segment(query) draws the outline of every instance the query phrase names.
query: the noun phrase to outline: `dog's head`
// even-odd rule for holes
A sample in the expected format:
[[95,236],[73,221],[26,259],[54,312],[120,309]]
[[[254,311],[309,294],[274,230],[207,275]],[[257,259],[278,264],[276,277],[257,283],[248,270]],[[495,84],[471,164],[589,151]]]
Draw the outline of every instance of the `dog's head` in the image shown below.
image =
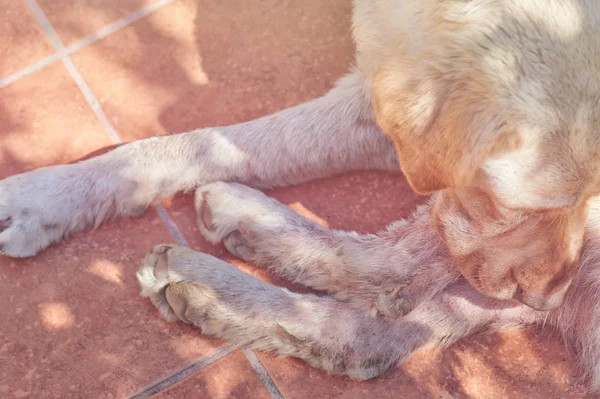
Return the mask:
[[[435,194],[434,220],[460,271],[481,292],[499,298],[514,298],[536,309],[548,309],[560,305],[577,269],[587,215],[587,201],[600,193],[600,69],[600,9],[590,1],[553,2],[550,9],[560,3],[567,8],[544,10],[528,15],[527,2],[505,2],[523,5],[522,9],[495,9],[477,17],[476,12],[457,16],[445,10],[432,17],[417,43],[404,49],[403,54],[380,68],[373,78],[374,100],[377,122],[396,145],[402,170],[416,193]],[[443,4],[469,3],[451,1]],[[583,9],[586,4],[594,9]]]

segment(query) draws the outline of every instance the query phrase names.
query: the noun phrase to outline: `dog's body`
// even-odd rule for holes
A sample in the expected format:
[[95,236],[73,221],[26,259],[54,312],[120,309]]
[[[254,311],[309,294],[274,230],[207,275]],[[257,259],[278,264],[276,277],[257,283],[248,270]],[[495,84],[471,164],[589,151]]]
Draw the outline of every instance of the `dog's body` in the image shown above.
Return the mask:
[[[130,143],[102,156],[75,164],[46,168],[0,180],[0,249],[9,256],[29,256],[70,234],[114,216],[138,214],[155,201],[220,180],[239,182],[260,188],[289,185],[350,170],[398,170],[398,161],[413,188],[420,193],[436,193],[433,202],[419,211],[413,220],[396,224],[377,237],[326,231],[288,212],[248,188],[213,183],[196,192],[201,230],[211,241],[223,240],[237,256],[265,265],[298,282],[331,293],[329,298],[297,295],[261,283],[212,258],[183,249],[154,248],[139,276],[146,295],[150,295],[165,315],[202,326],[205,332],[305,359],[316,366],[362,379],[374,377],[417,349],[442,342],[449,342],[478,330],[549,321],[576,339],[595,388],[600,386],[600,320],[592,305],[600,292],[599,277],[593,269],[600,253],[600,212],[591,198],[600,193],[600,141],[596,132],[600,115],[600,7],[595,0],[356,0],[353,23],[357,49],[357,68],[324,97],[254,121]],[[579,260],[587,220],[584,257]],[[532,310],[557,308],[549,312]]]

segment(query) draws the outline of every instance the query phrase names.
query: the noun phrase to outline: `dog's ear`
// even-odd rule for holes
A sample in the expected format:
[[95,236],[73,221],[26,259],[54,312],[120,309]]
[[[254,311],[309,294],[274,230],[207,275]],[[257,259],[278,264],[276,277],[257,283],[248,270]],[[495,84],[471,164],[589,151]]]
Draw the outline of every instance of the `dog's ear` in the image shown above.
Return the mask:
[[374,105],[378,124],[382,129],[395,143],[401,168],[413,189],[419,194],[429,194],[445,188],[470,186],[475,174],[490,153],[497,150],[497,140],[500,135],[501,125],[494,116],[490,94],[478,84],[463,83],[460,87],[445,86],[433,84],[431,80],[421,80],[410,83],[396,81],[394,76],[380,76],[374,82]]

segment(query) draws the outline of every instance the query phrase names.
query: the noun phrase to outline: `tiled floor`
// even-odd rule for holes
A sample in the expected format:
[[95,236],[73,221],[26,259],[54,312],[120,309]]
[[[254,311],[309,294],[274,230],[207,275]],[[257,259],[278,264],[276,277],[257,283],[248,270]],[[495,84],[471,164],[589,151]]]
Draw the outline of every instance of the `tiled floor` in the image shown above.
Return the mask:
[[[349,30],[350,0],[230,0],[226,2],[214,0],[0,0],[0,178],[44,165],[69,162],[122,141],[247,120],[311,99],[325,92],[351,63],[353,51]],[[130,396],[168,398],[428,398],[586,398],[585,386],[578,378],[580,371],[557,338],[528,331],[474,337],[461,341],[445,351],[429,351],[416,356],[392,374],[364,384],[325,375],[299,361],[236,349],[226,343],[204,337],[187,325],[163,323],[150,303],[139,296],[134,274],[146,250],[154,244],[185,240],[190,246],[231,260],[223,248],[209,246],[198,234],[189,197],[180,196],[165,209],[150,210],[140,218],[118,220],[54,246],[35,258],[23,260],[0,259],[0,388],[0,398],[125,398]],[[416,197],[400,175],[356,173],[269,193],[299,211],[333,227],[372,232],[409,213],[422,198]],[[241,265],[247,272],[258,273],[247,265]]]

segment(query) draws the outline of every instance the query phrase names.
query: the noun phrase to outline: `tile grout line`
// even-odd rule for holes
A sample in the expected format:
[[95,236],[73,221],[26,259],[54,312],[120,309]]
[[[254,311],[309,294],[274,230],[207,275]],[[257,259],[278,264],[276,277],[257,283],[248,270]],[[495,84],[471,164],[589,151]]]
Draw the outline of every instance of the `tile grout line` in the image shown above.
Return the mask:
[[87,46],[115,32],[152,13],[173,2],[175,0],[162,0],[142,8],[140,10],[136,11],[131,14],[108,25],[91,35],[69,46],[66,50],[68,55]]
[[167,211],[162,204],[158,204],[154,206],[159,216],[177,243],[187,247],[191,247],[187,241],[179,229],[176,224],[169,215]]
[[279,390],[268,372],[254,351],[250,349],[244,348],[243,352],[246,358],[255,372],[255,373],[268,392],[272,399],[284,399],[284,397]]
[[60,60],[60,56],[56,53],[55,53],[43,59],[20,70],[0,80],[0,89],[7,86],[26,76],[39,70],[48,65]]
[[[36,0],[25,0],[27,4],[36,18],[50,41],[57,51],[56,56],[61,59],[66,69],[79,88],[91,108],[115,144],[122,144],[123,142],[116,130],[106,115],[97,99],[73,63],[67,50]],[[112,24],[97,34],[97,40],[149,14],[172,2],[174,0],[163,0],[128,16],[120,21],[127,21],[126,25],[118,21]],[[179,230],[176,225],[162,205],[156,205],[155,208],[161,219],[171,234],[178,243],[182,245],[189,246],[187,242]],[[92,43],[91,41],[85,45]]]
[[[65,48],[65,54],[69,55],[91,44],[96,42],[150,14],[155,12],[174,1],[175,0],[162,0],[142,8],[125,17],[115,21],[96,32]],[[0,88],[7,86],[26,76],[39,70],[46,66],[51,64],[61,59],[60,53],[54,53],[41,60],[5,77],[0,80]]]
[[[117,21],[93,35],[65,49],[65,47],[36,0],[25,0],[27,4],[38,21],[49,40],[56,49],[57,53],[25,69],[29,71],[8,82],[8,84],[53,62],[60,59],[70,75],[77,85],[95,114],[100,121],[115,144],[124,143],[102,109],[100,104],[68,55],[126,26],[172,2],[174,0],[164,0],[130,15],[122,20]],[[195,363],[168,377],[139,394],[134,395],[131,399],[142,399],[147,398],[159,392],[237,349],[237,345],[231,345],[202,361]],[[275,385],[271,377],[254,352],[249,349],[243,349],[244,354],[257,376],[273,399],[283,399],[283,396]],[[155,208],[159,216],[175,240],[180,244],[189,247],[189,245],[176,225],[164,207],[158,203]],[[8,80],[3,78],[0,82],[0,87]]]
[[62,42],[48,20],[45,14],[40,7],[36,0],[25,0],[25,1],[38,21],[46,35],[54,47],[57,53],[70,75],[77,85],[88,103],[108,133],[115,144],[119,144],[123,143],[113,126],[106,116],[98,101],[79,72],[75,67],[67,53],[65,48]]
[[192,375],[203,368],[210,365],[232,353],[239,348],[237,345],[228,345],[221,348],[211,355],[207,356],[192,364],[181,369],[158,381],[129,398],[130,399],[146,399],[151,397],[156,394],[161,392],[184,379]]

